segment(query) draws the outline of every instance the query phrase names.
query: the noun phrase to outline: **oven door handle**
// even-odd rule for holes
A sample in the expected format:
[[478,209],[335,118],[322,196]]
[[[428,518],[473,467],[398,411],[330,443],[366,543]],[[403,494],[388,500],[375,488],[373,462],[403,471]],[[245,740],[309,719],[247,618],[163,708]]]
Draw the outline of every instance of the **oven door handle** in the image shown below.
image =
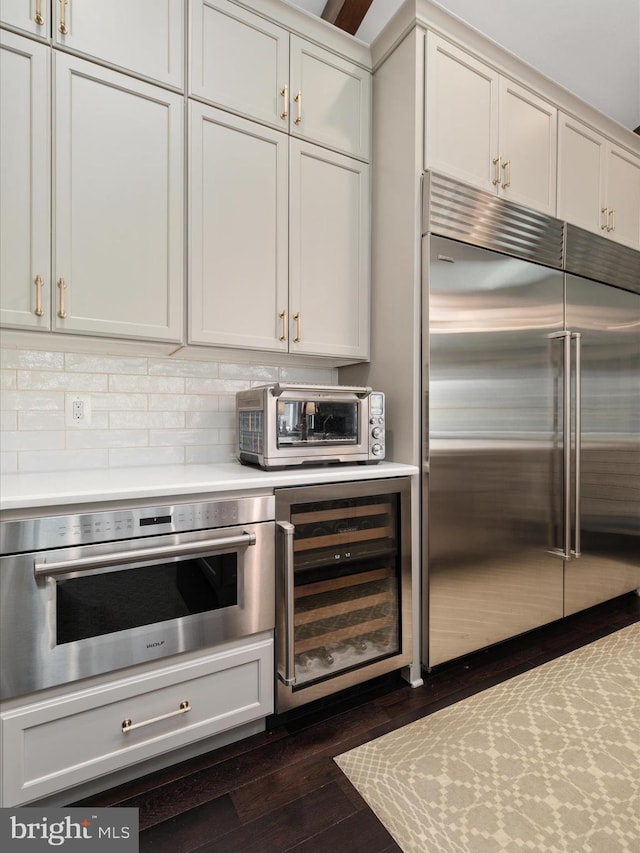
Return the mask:
[[256,544],[256,534],[246,531],[241,534],[187,543],[128,550],[116,553],[98,555],[54,562],[34,562],[34,577],[53,576],[82,572],[89,572],[107,567],[117,567],[128,563],[151,560],[157,558],[165,558],[195,555],[233,547],[244,547]]

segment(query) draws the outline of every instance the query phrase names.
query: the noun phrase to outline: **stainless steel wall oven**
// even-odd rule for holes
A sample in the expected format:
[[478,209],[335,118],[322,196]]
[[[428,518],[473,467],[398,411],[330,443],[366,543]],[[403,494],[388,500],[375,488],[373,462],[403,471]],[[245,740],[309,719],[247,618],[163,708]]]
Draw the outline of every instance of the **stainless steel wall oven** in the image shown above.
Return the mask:
[[277,545],[276,550],[276,627],[277,683],[276,710],[278,714],[406,665],[411,661],[410,478],[391,479],[276,490]]
[[191,650],[204,648],[274,628],[274,497],[268,496],[140,508],[127,508],[74,515],[5,520],[0,525],[0,698],[4,699]]

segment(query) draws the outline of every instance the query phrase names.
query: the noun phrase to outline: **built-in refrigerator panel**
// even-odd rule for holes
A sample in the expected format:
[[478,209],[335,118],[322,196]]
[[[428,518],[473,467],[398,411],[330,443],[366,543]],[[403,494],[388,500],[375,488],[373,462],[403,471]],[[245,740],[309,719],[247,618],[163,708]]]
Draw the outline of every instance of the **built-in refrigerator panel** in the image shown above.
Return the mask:
[[429,499],[423,522],[428,540],[426,587],[428,616],[424,639],[423,659],[430,667],[560,618],[563,614],[563,562],[561,550],[564,542],[563,433],[563,273],[558,270],[443,237],[426,235],[423,239],[425,327],[429,329],[423,341],[423,387],[426,398],[425,456]]
[[579,335],[579,372],[573,359],[572,384],[572,399],[579,383],[580,417],[580,473],[578,493],[580,538],[580,557],[567,560],[565,575],[565,616],[640,587],[640,294],[567,273],[566,278],[566,327]]

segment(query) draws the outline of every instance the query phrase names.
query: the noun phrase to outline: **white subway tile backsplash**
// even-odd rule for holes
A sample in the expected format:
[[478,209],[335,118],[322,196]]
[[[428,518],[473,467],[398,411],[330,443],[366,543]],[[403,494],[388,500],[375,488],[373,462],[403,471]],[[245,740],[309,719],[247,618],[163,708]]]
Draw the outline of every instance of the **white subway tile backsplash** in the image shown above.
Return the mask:
[[86,470],[107,468],[109,461],[109,451],[105,449],[95,449],[91,450],[58,450],[54,452],[48,451],[32,451],[19,454],[18,466],[20,472],[28,472]]
[[185,416],[183,412],[147,411],[116,411],[109,414],[109,424],[112,429],[182,429],[185,425]]
[[73,372],[83,372],[117,374],[148,374],[148,359],[144,357],[124,357],[73,353],[66,353],[65,358],[65,370]]
[[[321,384],[337,382],[337,370],[320,367],[287,368],[261,364],[258,352],[254,363],[183,358],[101,354],[70,351],[65,353],[6,347],[0,350],[0,387],[1,469],[4,473],[59,471],[170,464],[212,464],[234,460],[236,451],[235,393],[254,385],[281,380]],[[66,423],[65,396],[72,393],[90,397],[92,422],[80,426]]]
[[153,429],[149,431],[149,444],[152,446],[179,446],[196,445],[219,444],[219,431],[215,429]]
[[109,467],[128,467],[171,464],[185,464],[185,449],[181,447],[154,447],[152,448],[137,448],[109,449]]
[[64,354],[60,352],[54,352],[35,350],[26,350],[4,348],[0,350],[0,365],[5,368],[40,370],[44,369],[59,370],[64,370]]
[[17,376],[17,387],[21,390],[62,390],[74,392],[97,391],[106,391],[108,382],[106,374],[94,373],[78,373],[34,371],[19,370]]
[[185,449],[185,460],[186,464],[206,464],[225,463],[235,459],[235,447],[227,445],[209,445],[205,446],[187,446]]
[[160,394],[164,393],[179,394],[184,393],[184,379],[180,377],[154,376],[145,376],[123,375],[118,374],[109,376],[109,386],[108,390],[112,392],[137,392],[149,394],[154,393]]

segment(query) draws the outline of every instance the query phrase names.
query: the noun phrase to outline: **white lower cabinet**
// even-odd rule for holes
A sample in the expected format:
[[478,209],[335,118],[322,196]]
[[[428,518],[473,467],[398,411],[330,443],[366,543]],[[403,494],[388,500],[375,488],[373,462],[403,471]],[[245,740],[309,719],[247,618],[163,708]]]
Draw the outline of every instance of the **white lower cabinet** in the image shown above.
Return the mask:
[[190,153],[189,342],[349,358],[367,358],[369,353],[370,176],[367,164],[200,103],[191,102]]
[[273,712],[273,639],[264,637],[228,650],[177,663],[144,674],[126,678],[116,678],[109,684],[77,690],[49,700],[34,701],[0,712],[2,756],[2,807],[31,802],[264,717]]

